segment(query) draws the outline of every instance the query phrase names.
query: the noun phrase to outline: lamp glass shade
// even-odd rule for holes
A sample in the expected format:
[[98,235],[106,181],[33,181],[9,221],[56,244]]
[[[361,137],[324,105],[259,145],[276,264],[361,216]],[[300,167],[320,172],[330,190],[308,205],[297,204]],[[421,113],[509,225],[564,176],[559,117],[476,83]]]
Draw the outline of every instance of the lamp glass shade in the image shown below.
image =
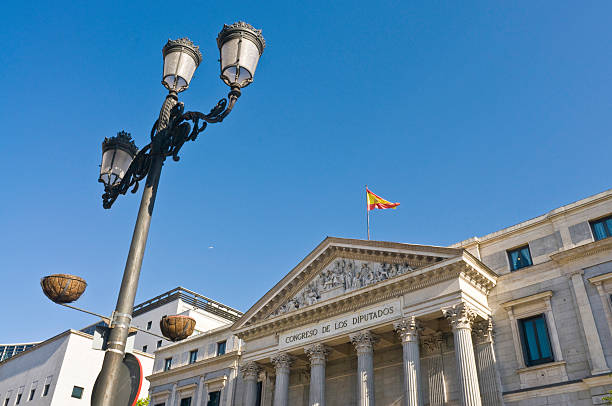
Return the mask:
[[114,186],[120,183],[128,170],[133,159],[137,152],[137,148],[132,140],[130,135],[122,131],[118,133],[116,137],[106,138],[102,145],[102,162],[100,168],[100,174],[99,181],[104,183],[107,186]]
[[163,78],[162,82],[167,89],[173,91],[180,92],[187,89],[194,74],[202,58],[199,48],[186,38],[175,40],[169,40],[163,49],[164,62],[163,71]]
[[252,81],[260,56],[259,51],[255,43],[246,38],[233,38],[223,44],[220,52],[221,56],[221,70],[224,81],[234,84],[248,84]]
[[123,149],[115,147],[104,152],[103,153],[100,178],[104,183],[110,186],[113,186],[121,182],[133,159],[133,155]]
[[217,41],[220,52],[220,57],[221,79],[228,85],[232,87],[245,87],[253,81],[254,74],[258,64],[259,59],[263,52],[265,47],[265,40],[261,34],[261,30],[257,30],[250,25],[240,21],[231,25],[225,25],[217,37]]

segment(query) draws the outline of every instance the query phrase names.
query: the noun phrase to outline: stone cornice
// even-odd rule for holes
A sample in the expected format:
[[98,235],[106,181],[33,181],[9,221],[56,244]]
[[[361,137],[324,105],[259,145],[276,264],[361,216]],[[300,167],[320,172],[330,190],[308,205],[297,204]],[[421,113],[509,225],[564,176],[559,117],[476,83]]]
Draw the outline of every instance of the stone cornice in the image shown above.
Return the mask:
[[408,292],[431,286],[452,279],[461,277],[482,291],[486,294],[495,286],[495,280],[490,273],[486,273],[480,268],[474,268],[461,257],[449,259],[398,277],[363,288],[349,292],[334,298],[270,319],[265,319],[238,329],[234,333],[241,339],[250,339],[279,332],[315,322],[319,320],[354,311],[360,308],[400,296]]
[[553,293],[552,291],[546,291],[540,293],[520,298],[500,304],[503,308],[507,310],[515,306],[532,302],[546,299],[552,297]]
[[612,272],[611,272],[609,273],[608,273],[589,278],[589,282],[595,285],[600,284],[609,280],[612,279]]
[[234,324],[233,329],[242,330],[248,324],[254,324],[267,317],[294,294],[303,286],[305,282],[312,278],[335,258],[342,257],[357,259],[377,261],[385,261],[389,263],[408,263],[415,268],[425,267],[452,257],[462,256],[463,249],[405,244],[389,242],[373,241],[328,237],[321,243],[253,306]]
[[[155,380],[198,369],[209,366],[229,361],[237,361],[240,356],[240,351],[230,351],[223,355],[219,356],[212,357],[202,360],[196,362],[191,364],[183,365],[174,369],[171,369],[167,371],[163,371],[147,376],[146,379],[151,383]],[[228,368],[232,365],[227,365]]]
[[597,241],[596,241],[582,245],[554,254],[550,256],[552,260],[560,264],[564,264],[603,252],[612,250],[612,238],[607,238]]

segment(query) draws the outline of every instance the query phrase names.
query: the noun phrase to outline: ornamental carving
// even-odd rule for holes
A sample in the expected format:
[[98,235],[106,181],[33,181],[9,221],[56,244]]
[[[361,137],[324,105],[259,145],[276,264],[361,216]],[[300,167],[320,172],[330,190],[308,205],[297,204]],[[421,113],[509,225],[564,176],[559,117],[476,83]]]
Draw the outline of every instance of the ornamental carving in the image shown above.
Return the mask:
[[422,355],[425,356],[438,354],[441,355],[442,351],[442,347],[444,340],[442,332],[438,332],[430,335],[422,336],[421,343]]
[[248,379],[257,379],[259,372],[263,369],[257,363],[253,361],[249,361],[244,364],[240,367],[240,371],[241,371],[245,380]]
[[493,341],[493,322],[491,316],[487,320],[483,320],[474,324],[472,328],[472,333],[474,340],[476,344],[480,344],[489,343]]
[[307,355],[313,365],[322,363],[324,364],[328,355],[330,351],[329,347],[322,344],[314,344],[304,349],[305,354]]
[[409,316],[395,323],[394,324],[394,329],[399,336],[402,342],[410,342],[418,340],[418,335],[421,329],[420,324],[414,316]]
[[414,268],[407,263],[380,263],[341,258],[333,262],[325,268],[309,283],[292,298],[272,313],[271,317],[283,314],[315,304],[319,301],[327,299],[395,277],[414,271]]
[[476,317],[476,313],[472,307],[466,303],[462,302],[454,306],[442,310],[444,315],[449,321],[453,329],[471,329],[472,323]]
[[362,331],[351,335],[350,336],[351,343],[353,344],[358,354],[369,353],[373,351],[374,344],[378,341],[378,338],[369,331]]
[[294,359],[292,356],[286,353],[278,353],[271,358],[271,361],[274,365],[277,370],[282,369],[289,369]]

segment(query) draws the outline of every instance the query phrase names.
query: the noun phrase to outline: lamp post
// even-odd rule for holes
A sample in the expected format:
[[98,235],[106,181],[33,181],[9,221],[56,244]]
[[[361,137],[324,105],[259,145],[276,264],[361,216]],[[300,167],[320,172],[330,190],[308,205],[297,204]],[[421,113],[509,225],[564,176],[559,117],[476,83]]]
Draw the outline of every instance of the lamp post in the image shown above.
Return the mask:
[[203,59],[199,49],[188,39],[169,40],[163,48],[164,63],[162,84],[167,88],[168,92],[158,117],[151,131],[151,142],[138,151],[129,134],[121,132],[115,137],[105,139],[102,145],[103,153],[99,181],[104,184],[103,207],[109,209],[120,194],[124,194],[131,188],[135,193],[140,181],[145,181],[141,202],[115,310],[111,319],[109,337],[102,367],[92,394],[92,406],[117,406],[122,399],[117,399],[118,378],[125,351],[135,297],[161,170],[166,157],[172,156],[173,160],[179,161],[178,154],[184,143],[195,140],[199,132],[203,131],[209,123],[221,122],[231,111],[241,94],[241,90],[252,82],[259,58],[266,46],[261,31],[242,21],[223,27],[217,38],[217,44],[220,52],[221,78],[230,88],[227,99],[221,99],[208,114],[197,112],[184,112],[184,105],[178,101],[178,94],[188,88],[194,72]]

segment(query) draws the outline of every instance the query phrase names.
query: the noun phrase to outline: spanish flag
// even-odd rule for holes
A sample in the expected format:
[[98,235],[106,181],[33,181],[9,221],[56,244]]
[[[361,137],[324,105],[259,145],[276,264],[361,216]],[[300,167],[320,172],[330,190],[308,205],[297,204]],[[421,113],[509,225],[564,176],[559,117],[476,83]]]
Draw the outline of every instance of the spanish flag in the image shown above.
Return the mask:
[[367,203],[367,210],[380,209],[387,209],[392,208],[394,209],[401,204],[399,203],[392,203],[384,199],[377,195],[372,192],[366,187]]

